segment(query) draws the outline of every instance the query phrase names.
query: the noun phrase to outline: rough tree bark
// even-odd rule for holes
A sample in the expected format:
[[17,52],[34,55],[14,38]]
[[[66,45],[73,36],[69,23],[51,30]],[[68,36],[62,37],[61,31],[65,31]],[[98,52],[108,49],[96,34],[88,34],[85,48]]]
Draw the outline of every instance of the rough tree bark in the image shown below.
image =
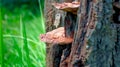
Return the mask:
[[[59,20],[60,20],[60,23],[58,27],[61,26],[63,26],[63,23],[62,23],[64,19],[64,16],[65,12],[55,9],[52,5],[52,3],[61,3],[64,1],[60,0],[45,0],[45,13],[46,25],[46,29],[47,31],[51,31],[51,30],[55,29],[54,23],[55,21],[55,16],[56,14],[60,14],[61,16]],[[61,57],[62,53],[62,50],[67,46],[61,46],[57,44],[56,45],[52,44],[47,44],[47,54],[46,61],[47,67],[59,67]]]
[[55,29],[54,24],[55,19],[55,15],[58,13],[60,13],[61,17],[59,26],[64,26],[66,31],[65,35],[68,37],[71,37],[75,40],[70,44],[66,44],[62,45],[56,44],[47,44],[47,59],[46,57],[47,63],[47,67],[120,67],[120,44],[120,21],[117,21],[119,16],[120,16],[120,9],[113,6],[114,1],[115,2],[117,2],[120,0],[77,0],[80,1],[80,7],[79,7],[77,15],[73,14],[69,12],[65,12],[58,10],[53,7],[52,7],[51,3],[58,2],[56,3],[71,2],[75,0],[45,0],[45,10],[46,26],[46,30],[49,31]]

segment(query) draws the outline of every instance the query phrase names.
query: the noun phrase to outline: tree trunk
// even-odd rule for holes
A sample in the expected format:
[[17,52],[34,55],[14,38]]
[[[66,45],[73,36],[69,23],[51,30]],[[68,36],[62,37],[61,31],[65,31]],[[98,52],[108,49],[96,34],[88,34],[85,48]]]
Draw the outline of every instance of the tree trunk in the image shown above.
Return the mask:
[[51,3],[58,2],[56,3],[71,2],[75,0],[45,0],[45,10],[46,26],[46,30],[49,31],[50,31],[56,28],[54,26],[55,16],[56,14],[60,14],[61,15],[60,23],[57,27],[62,26],[64,26],[66,31],[65,34],[67,37],[71,37],[75,40],[70,44],[66,44],[62,45],[56,44],[47,44],[47,59],[46,57],[47,63],[47,67],[120,67],[120,44],[120,22],[118,18],[120,15],[120,9],[114,6],[113,5],[114,2],[118,2],[120,0],[113,0],[115,1],[109,0],[79,0],[80,2],[80,6],[78,10],[77,15],[73,14],[69,12],[65,12],[60,10],[58,10],[53,7],[52,7]]
[[[55,21],[55,16],[56,14],[60,14],[61,15],[60,20],[60,25],[59,23],[58,27],[65,25],[63,24],[64,16],[65,12],[55,9],[52,5],[52,3],[61,3],[65,1],[59,0],[45,0],[45,15],[46,23],[45,21],[46,25],[46,28],[47,32],[52,30],[55,29],[54,23]],[[67,46],[61,46],[58,44],[53,45],[55,44],[47,44],[49,43],[46,44],[47,48],[47,53],[46,57],[47,55],[46,60],[47,67],[59,67],[61,57],[62,53],[62,50]]]

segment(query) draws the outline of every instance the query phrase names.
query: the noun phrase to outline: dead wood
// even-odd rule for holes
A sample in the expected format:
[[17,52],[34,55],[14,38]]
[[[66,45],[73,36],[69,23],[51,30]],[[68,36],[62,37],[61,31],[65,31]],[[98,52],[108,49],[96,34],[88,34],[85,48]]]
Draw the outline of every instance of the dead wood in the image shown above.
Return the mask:
[[[49,53],[50,57],[49,58],[51,59],[49,63],[51,63],[52,64],[47,67],[119,67],[120,65],[120,51],[120,25],[117,19],[117,21],[113,20],[115,19],[113,18],[118,18],[119,11],[115,9],[112,9],[115,7],[120,8],[117,6],[115,6],[114,1],[110,0],[81,0],[80,3],[79,8],[75,11],[77,14],[77,15],[70,11],[67,10],[72,10],[72,8],[65,10],[66,8],[63,4],[65,2],[69,2],[68,3],[72,2],[72,0],[62,0],[63,2],[52,2],[54,6],[57,5],[59,6],[63,5],[64,8],[63,9],[64,12],[66,12],[62,18],[64,18],[62,22],[63,22],[65,30],[65,36],[73,38],[73,40],[71,44],[65,45],[53,44],[55,45],[50,48],[51,49]],[[55,26],[54,25],[54,20],[53,22],[51,25]],[[61,7],[57,8],[61,10],[62,10]],[[119,0],[115,0],[116,3]],[[58,24],[55,24],[56,28]],[[114,10],[116,14],[113,13]],[[56,8],[55,12],[57,10]],[[115,4],[118,5],[120,4]],[[63,14],[62,12],[61,14]],[[55,17],[55,14],[54,15]],[[55,21],[55,18],[54,19]],[[52,63],[51,61],[52,60]]]

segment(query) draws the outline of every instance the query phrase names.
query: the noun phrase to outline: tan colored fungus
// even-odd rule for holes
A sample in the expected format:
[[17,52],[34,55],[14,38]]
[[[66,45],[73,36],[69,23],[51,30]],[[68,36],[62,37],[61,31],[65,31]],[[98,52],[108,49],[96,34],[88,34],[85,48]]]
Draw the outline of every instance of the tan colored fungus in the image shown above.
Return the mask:
[[58,44],[67,44],[72,43],[73,39],[69,37],[65,37],[65,32],[64,27],[59,27],[61,28],[58,28],[52,31],[48,32],[45,34],[41,34],[40,37],[41,41],[49,43]]
[[77,14],[77,11],[80,5],[80,2],[65,3],[66,2],[59,4],[61,3],[53,3],[52,5],[56,8],[64,11],[74,13],[72,14]]

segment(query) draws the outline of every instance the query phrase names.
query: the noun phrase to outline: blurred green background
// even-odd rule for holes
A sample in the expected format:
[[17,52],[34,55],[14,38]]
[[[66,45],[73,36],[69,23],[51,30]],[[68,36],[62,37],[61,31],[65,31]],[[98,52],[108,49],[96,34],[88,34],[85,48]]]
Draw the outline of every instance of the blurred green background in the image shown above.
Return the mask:
[[0,6],[1,10],[1,14],[0,16],[2,20],[2,25],[3,41],[0,42],[3,42],[0,48],[1,50],[0,57],[0,67],[2,66],[3,67],[46,67],[46,62],[45,64],[46,56],[46,48],[45,43],[41,42],[40,43],[39,35],[43,33],[45,33],[44,18],[43,19],[44,0],[1,0]]

